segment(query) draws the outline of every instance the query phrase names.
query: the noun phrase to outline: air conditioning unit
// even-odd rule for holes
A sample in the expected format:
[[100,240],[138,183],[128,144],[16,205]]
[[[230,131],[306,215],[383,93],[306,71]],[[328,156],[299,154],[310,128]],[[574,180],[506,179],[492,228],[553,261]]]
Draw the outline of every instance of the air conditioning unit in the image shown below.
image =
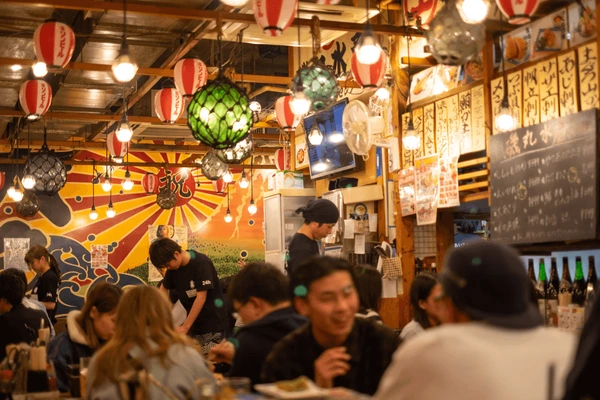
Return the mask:
[[[245,43],[282,46],[298,46],[297,28],[296,24],[291,26],[280,36],[274,37],[264,34],[261,27],[255,24],[249,25],[241,23],[226,23],[223,28],[223,40],[232,41],[238,41],[237,36],[240,30],[246,28],[243,34]],[[321,21],[330,21],[350,23],[364,23],[366,20],[366,11],[364,7],[364,1],[361,1],[358,7],[339,5],[318,5],[314,3],[300,2],[300,19],[310,19],[314,16],[318,16]],[[321,27],[321,43],[324,44],[336,39],[345,34],[347,32],[327,30]],[[309,27],[302,26],[300,30],[300,41],[301,47],[312,47],[312,39]],[[250,1],[247,5],[238,10],[239,13],[249,14],[253,13],[252,5]],[[369,9],[369,19],[379,14],[379,10],[374,9]],[[205,36],[208,38],[217,40],[216,32]]]

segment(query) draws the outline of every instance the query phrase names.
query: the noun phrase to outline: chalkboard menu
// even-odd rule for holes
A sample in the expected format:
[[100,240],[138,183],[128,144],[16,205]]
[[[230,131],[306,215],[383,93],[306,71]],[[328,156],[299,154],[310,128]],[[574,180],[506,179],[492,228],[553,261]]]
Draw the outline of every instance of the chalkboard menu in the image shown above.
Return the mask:
[[592,109],[512,131],[491,136],[491,239],[510,244],[518,244],[595,239],[597,231],[598,196],[597,191],[597,109]]

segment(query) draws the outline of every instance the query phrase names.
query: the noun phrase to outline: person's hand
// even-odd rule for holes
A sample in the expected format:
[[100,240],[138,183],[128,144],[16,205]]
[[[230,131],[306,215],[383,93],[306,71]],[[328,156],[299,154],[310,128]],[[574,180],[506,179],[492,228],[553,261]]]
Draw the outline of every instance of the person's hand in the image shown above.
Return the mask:
[[235,354],[235,347],[231,342],[227,341],[223,341],[215,346],[214,346],[209,350],[208,359],[216,363],[223,363],[232,364],[232,361]]
[[176,332],[184,334],[187,334],[189,330],[189,328],[184,325],[182,325],[175,328],[175,330]]
[[343,376],[349,371],[350,367],[348,361],[352,358],[346,351],[346,347],[336,347],[324,351],[317,359],[314,364],[315,378],[315,383],[322,388],[333,388],[333,379],[338,376]]
[[239,259],[237,262],[237,264],[240,268],[244,268],[247,264],[243,259]]

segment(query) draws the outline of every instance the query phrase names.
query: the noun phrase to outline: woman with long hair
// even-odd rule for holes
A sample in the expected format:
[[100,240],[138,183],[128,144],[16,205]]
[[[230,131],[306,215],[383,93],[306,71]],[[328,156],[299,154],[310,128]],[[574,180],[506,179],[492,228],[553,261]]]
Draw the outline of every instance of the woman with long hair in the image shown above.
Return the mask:
[[54,362],[57,378],[58,391],[65,392],[70,389],[67,371],[68,365],[78,365],[82,357],[90,357],[113,335],[115,326],[116,309],[122,294],[122,289],[115,285],[104,282],[98,282],[88,291],[85,303],[81,311],[75,310],[70,312],[67,317],[67,331],[62,333],[49,343],[48,350],[48,359]]
[[410,292],[410,300],[413,313],[413,320],[404,327],[400,336],[403,339],[408,339],[427,329],[440,324],[440,318],[445,311],[443,304],[439,301],[442,299],[443,294],[441,285],[435,275],[425,272],[417,275],[413,281]]
[[35,272],[39,276],[31,294],[31,298],[40,302],[45,306],[52,324],[56,324],[56,306],[58,294],[58,288],[61,283],[61,274],[57,260],[48,251],[44,246],[39,245],[35,245],[27,252],[24,259],[29,268]]
[[167,301],[156,288],[149,286],[135,286],[126,291],[117,309],[116,328],[113,338],[92,359],[88,372],[86,399],[127,399],[142,398],[148,400],[170,398],[189,398],[196,399],[200,397],[200,387],[204,384],[215,385],[214,379],[193,340],[175,331],[170,308]]
[[354,267],[357,279],[356,286],[360,300],[360,306],[356,315],[357,317],[372,320],[381,323],[381,318],[378,312],[382,294],[382,274],[375,268],[368,265],[358,265]]

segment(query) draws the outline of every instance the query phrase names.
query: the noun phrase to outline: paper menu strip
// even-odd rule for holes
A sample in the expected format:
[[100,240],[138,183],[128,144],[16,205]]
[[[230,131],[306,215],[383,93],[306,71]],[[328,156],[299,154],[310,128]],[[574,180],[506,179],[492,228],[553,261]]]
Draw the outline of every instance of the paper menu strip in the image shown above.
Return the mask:
[[369,232],[377,232],[378,224],[378,214],[376,213],[374,213],[369,215]]
[[355,254],[365,254],[366,246],[366,236],[363,234],[356,234],[354,238],[355,242],[354,251]]
[[344,239],[354,239],[355,229],[355,221],[352,219],[345,219],[344,222]]

